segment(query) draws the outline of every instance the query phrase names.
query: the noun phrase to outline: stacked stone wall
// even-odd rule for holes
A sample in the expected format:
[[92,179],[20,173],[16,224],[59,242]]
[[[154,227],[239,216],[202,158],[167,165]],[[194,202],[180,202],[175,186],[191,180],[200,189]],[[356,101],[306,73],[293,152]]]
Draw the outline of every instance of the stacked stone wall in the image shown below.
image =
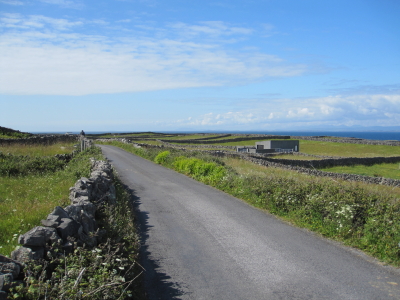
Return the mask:
[[354,157],[342,158],[332,158],[316,160],[297,160],[285,159],[262,157],[257,157],[257,159],[262,159],[273,163],[277,163],[285,165],[289,165],[298,167],[311,168],[315,168],[320,169],[338,166],[348,166],[361,165],[370,166],[375,164],[390,163],[396,163],[400,162],[400,155],[395,157],[381,157],[359,158]]
[[299,136],[291,136],[291,139],[307,140],[316,141],[325,141],[329,142],[346,143],[355,144],[376,145],[381,145],[396,146],[400,146],[400,141],[395,141],[375,140],[371,140],[355,138],[337,138],[321,137]]
[[44,258],[49,259],[58,255],[63,255],[55,252],[54,249],[60,249],[67,254],[72,253],[75,248],[84,244],[90,247],[94,247],[101,242],[105,232],[97,227],[96,216],[96,211],[104,201],[110,204],[115,204],[116,198],[116,193],[113,181],[113,171],[111,165],[107,162],[92,159],[92,170],[90,178],[82,178],[77,181],[74,186],[70,188],[70,205],[64,208],[58,206],[48,215],[46,219],[41,221],[42,226],[38,226],[19,236],[18,242],[21,246],[12,252],[10,258],[0,255],[0,299],[6,299],[7,291],[14,286],[20,283],[23,276],[22,272],[24,263],[30,260],[36,260]]
[[[345,174],[321,171],[316,169],[314,165],[319,160],[307,160],[304,164],[309,167],[298,166],[289,164],[284,164],[277,161],[284,161],[282,160],[272,159],[262,154],[247,154],[228,151],[215,151],[205,150],[205,152],[218,157],[231,157],[246,160],[259,165],[271,167],[281,168],[294,171],[301,173],[315,176],[328,177],[336,179],[351,181],[357,181],[374,184],[388,185],[389,186],[400,187],[400,180],[391,179],[382,177],[374,177],[352,174]],[[342,163],[359,164],[363,160],[369,164],[373,163],[392,162],[400,162],[400,157],[387,157],[365,158],[344,158],[336,159],[327,157],[329,159],[325,159],[327,164],[331,161],[337,161],[338,164]],[[161,148],[164,146],[158,146],[146,144],[133,144],[139,147],[156,148]],[[113,139],[126,143],[130,143],[130,141],[126,139]],[[292,162],[301,163],[299,160],[288,160]],[[178,148],[182,150],[191,151],[185,148]],[[323,156],[319,156],[317,157],[327,158]],[[312,157],[316,155],[308,155]],[[302,155],[301,153],[296,155]]]
[[27,138],[15,139],[0,139],[0,145],[12,145],[19,144],[24,145],[45,144],[47,145],[52,144],[59,142],[73,142],[78,141],[79,137],[79,135],[35,135],[35,136]]
[[254,136],[241,137],[229,139],[225,139],[220,141],[216,140],[211,141],[201,140],[162,140],[160,141],[172,143],[187,144],[218,144],[218,142],[223,142],[221,143],[230,142],[238,142],[251,140],[258,139],[262,140],[271,139],[290,139],[290,136],[278,136],[268,135],[262,136],[258,135],[254,135]]

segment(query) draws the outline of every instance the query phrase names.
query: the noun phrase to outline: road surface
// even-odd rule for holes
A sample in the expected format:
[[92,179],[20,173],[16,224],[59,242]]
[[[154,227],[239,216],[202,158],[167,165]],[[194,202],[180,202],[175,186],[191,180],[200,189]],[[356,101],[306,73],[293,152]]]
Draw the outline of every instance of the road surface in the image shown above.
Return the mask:
[[141,231],[142,245],[142,262],[145,269],[144,282],[149,299],[215,299],[219,300],[252,299],[400,299],[400,273],[398,269],[383,266],[359,252],[319,237],[314,234],[287,224],[267,213],[251,207],[240,200],[185,176],[112,146],[101,145],[103,152],[117,171],[120,178],[133,192],[138,211],[137,216]]

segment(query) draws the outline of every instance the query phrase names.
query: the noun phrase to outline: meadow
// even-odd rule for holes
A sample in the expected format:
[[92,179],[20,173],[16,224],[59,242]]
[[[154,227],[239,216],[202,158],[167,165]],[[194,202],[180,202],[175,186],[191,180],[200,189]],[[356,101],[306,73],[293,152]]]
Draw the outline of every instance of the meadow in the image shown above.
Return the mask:
[[382,177],[396,179],[400,180],[400,163],[393,163],[391,164],[387,163],[385,164],[377,164],[370,166],[359,165],[349,166],[342,166],[320,169],[320,170],[329,172],[340,173],[355,174],[374,177]]
[[[53,155],[71,153],[74,148],[74,144],[59,143],[49,146],[17,146],[9,147],[0,146],[1,153],[11,153],[0,156],[0,217],[1,221],[0,226],[0,253],[7,255],[17,246],[17,239],[20,234],[40,224],[40,220],[45,218],[56,206],[68,205],[69,188],[82,176],[88,176],[90,171],[90,157],[101,158],[101,152],[92,149],[75,155],[71,161],[67,163],[53,157]],[[9,172],[11,167],[14,172]]]

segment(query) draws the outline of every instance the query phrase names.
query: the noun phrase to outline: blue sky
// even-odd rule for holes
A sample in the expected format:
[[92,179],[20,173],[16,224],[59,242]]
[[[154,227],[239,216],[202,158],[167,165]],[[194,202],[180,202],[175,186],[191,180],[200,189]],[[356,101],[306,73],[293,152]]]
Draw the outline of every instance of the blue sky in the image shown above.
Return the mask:
[[222,131],[331,130],[380,128],[384,130],[400,129],[400,4],[399,0],[354,0],[350,1],[282,0],[204,0],[200,1],[166,0],[0,0],[0,125],[24,131],[75,131],[83,129],[87,131]]

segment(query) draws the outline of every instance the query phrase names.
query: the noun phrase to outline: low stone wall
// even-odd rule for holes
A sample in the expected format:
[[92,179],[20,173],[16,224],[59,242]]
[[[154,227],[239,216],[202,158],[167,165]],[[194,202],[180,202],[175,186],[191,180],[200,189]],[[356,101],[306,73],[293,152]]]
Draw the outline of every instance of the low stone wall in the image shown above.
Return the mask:
[[267,160],[263,157],[249,156],[249,155],[233,153],[229,153],[221,151],[210,151],[209,153],[216,156],[221,157],[232,157],[246,160],[259,165],[270,167],[274,167],[286,169],[309,175],[325,177],[329,177],[334,179],[338,179],[350,181],[358,181],[373,184],[388,185],[386,186],[400,187],[400,180],[391,179],[382,177],[374,177],[352,174],[345,174],[329,172],[321,171],[311,168],[307,168],[284,164],[278,163],[274,160]]
[[[251,140],[258,139],[262,140],[275,139],[290,139],[290,136],[283,136],[267,135],[263,136],[257,135],[252,136],[240,137],[236,138],[228,139],[221,140],[221,142],[238,142]],[[187,144],[218,144],[218,140],[209,141],[201,140],[162,140],[160,141],[172,143]]]
[[25,145],[42,144],[48,144],[46,145],[53,144],[59,142],[73,142],[78,141],[79,137],[79,135],[35,135],[35,136],[27,138],[17,139],[0,139],[0,145],[10,145],[21,144]]
[[[246,160],[259,165],[281,168],[315,176],[328,177],[335,179],[338,179],[352,181],[359,181],[367,183],[400,187],[400,180],[391,179],[382,177],[374,177],[351,174],[345,174],[321,171],[315,169],[315,166],[310,164],[315,164],[319,160],[307,160],[306,163],[308,168],[294,165],[280,163],[277,161],[285,161],[287,160],[272,159],[262,154],[247,154],[225,151],[205,151],[205,152],[218,157],[232,157]],[[400,157],[390,157],[384,158],[377,157],[379,158],[369,158],[368,163],[372,163],[370,159],[376,159],[373,163],[380,163],[380,161],[393,159],[394,162],[398,162]],[[346,162],[354,164],[355,161],[361,162],[356,158],[346,158],[334,159],[330,158],[325,161],[336,160],[339,162]],[[145,144],[134,144],[139,147],[163,147]],[[126,143],[131,143],[126,139],[112,139]],[[299,162],[299,160],[289,160],[292,162]],[[178,148],[182,150],[188,150],[185,148]],[[109,139],[107,140],[101,139],[104,141],[109,141]],[[175,144],[173,148],[177,148]]]
[[389,163],[396,163],[400,162],[400,155],[395,157],[381,157],[359,158],[354,157],[342,158],[333,158],[317,160],[298,160],[284,159],[264,157],[257,157],[257,159],[262,159],[270,162],[299,167],[310,168],[314,168],[319,169],[332,167],[337,166],[346,166],[363,165],[368,166],[376,164]]
[[0,255],[0,300],[7,299],[7,291],[15,285],[20,283],[23,276],[22,270],[25,262],[34,259],[49,258],[60,255],[52,250],[59,247],[67,254],[73,252],[76,247],[85,244],[90,247],[95,247],[101,240],[105,233],[104,231],[98,229],[96,221],[96,211],[103,202],[107,202],[111,204],[115,204],[116,198],[116,193],[113,181],[113,174],[111,165],[108,162],[92,160],[92,170],[90,178],[82,178],[77,181],[74,186],[70,188],[70,193],[69,197],[71,204],[64,208],[58,206],[47,216],[46,220],[41,221],[42,225],[34,228],[24,234],[20,235],[18,241],[21,246],[11,253],[11,259]]
[[377,140],[373,140],[354,138],[335,138],[323,137],[301,136],[291,136],[291,139],[307,140],[316,141],[325,141],[329,142],[346,143],[357,144],[378,145],[400,146],[400,141],[393,141]]

